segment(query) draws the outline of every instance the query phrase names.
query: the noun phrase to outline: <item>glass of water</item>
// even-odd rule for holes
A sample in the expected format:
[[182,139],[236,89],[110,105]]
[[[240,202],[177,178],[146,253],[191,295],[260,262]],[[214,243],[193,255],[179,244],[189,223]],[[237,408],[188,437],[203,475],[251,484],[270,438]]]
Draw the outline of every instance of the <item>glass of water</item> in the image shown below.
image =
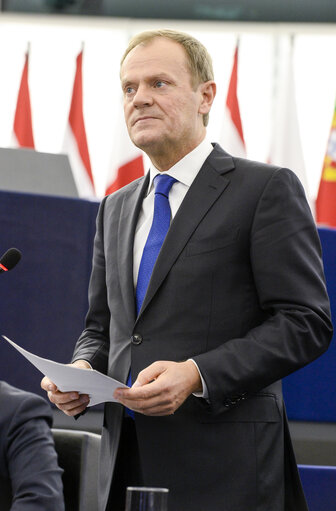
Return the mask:
[[168,495],[169,490],[166,488],[144,487],[127,487],[126,494],[126,504],[125,511],[167,511],[167,507]]

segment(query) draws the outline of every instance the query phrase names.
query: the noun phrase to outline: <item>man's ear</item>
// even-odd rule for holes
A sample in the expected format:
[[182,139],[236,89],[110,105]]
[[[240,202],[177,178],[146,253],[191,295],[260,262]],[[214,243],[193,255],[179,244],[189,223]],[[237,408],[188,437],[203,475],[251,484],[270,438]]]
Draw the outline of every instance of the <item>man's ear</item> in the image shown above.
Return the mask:
[[210,110],[214,100],[216,93],[216,84],[214,81],[210,80],[208,81],[203,83],[199,85],[200,90],[202,98],[199,109],[199,113],[203,115],[209,113]]

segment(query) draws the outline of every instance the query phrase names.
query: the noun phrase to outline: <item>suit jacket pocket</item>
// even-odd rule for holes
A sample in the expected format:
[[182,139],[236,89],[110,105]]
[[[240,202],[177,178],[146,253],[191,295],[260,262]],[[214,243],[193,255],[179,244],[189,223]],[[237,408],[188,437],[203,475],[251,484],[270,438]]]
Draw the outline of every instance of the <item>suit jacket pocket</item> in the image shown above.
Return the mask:
[[235,242],[238,238],[240,229],[238,227],[233,229],[228,232],[223,236],[217,237],[208,237],[203,239],[195,240],[191,240],[188,244],[186,248],[186,256],[191,256],[223,249],[229,245]]
[[218,413],[214,413],[210,405],[201,407],[203,408],[199,415],[200,422],[205,423],[232,422],[279,422],[281,419],[281,415],[275,395],[271,394],[260,394],[250,397],[245,401],[240,401],[238,404],[224,412]]

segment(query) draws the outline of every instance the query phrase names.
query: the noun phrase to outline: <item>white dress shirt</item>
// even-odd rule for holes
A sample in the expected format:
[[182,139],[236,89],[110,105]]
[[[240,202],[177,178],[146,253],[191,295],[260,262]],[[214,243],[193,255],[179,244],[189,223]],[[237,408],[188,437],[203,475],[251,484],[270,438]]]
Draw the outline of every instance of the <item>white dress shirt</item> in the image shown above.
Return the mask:
[[[212,143],[205,138],[196,148],[179,161],[165,173],[177,179],[177,182],[173,184],[169,194],[169,200],[171,211],[171,220],[173,219],[191,185],[206,159],[213,149]],[[150,163],[150,179],[147,194],[143,201],[136,228],[133,249],[133,274],[134,288],[136,288],[140,263],[145,244],[152,224],[154,211],[154,188],[153,181],[155,176],[161,172]],[[199,372],[202,382],[203,392],[193,394],[199,397],[208,398],[208,393],[205,382],[195,361],[192,359]]]
[[[171,211],[171,219],[173,219],[191,185],[206,159],[213,149],[212,144],[205,138],[196,148],[179,161],[165,173],[175,178],[178,182],[174,183],[169,194],[169,200]],[[140,263],[143,251],[151,226],[153,220],[154,206],[154,188],[153,181],[155,176],[161,172],[151,164],[149,169],[150,175],[150,179],[147,194],[143,201],[141,210],[139,216],[135,234],[133,252],[133,273],[134,287],[136,288],[137,281]]]

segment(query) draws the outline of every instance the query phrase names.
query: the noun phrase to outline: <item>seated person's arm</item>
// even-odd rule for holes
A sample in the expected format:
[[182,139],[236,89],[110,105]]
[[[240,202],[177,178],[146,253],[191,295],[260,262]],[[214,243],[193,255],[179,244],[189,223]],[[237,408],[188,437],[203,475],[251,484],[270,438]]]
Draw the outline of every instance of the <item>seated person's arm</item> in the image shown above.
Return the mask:
[[59,467],[52,434],[50,429],[52,418],[50,407],[41,397],[25,393],[16,408],[8,429],[7,458],[8,469],[11,482],[13,499],[11,511],[63,511],[64,507],[62,477],[62,471]]

